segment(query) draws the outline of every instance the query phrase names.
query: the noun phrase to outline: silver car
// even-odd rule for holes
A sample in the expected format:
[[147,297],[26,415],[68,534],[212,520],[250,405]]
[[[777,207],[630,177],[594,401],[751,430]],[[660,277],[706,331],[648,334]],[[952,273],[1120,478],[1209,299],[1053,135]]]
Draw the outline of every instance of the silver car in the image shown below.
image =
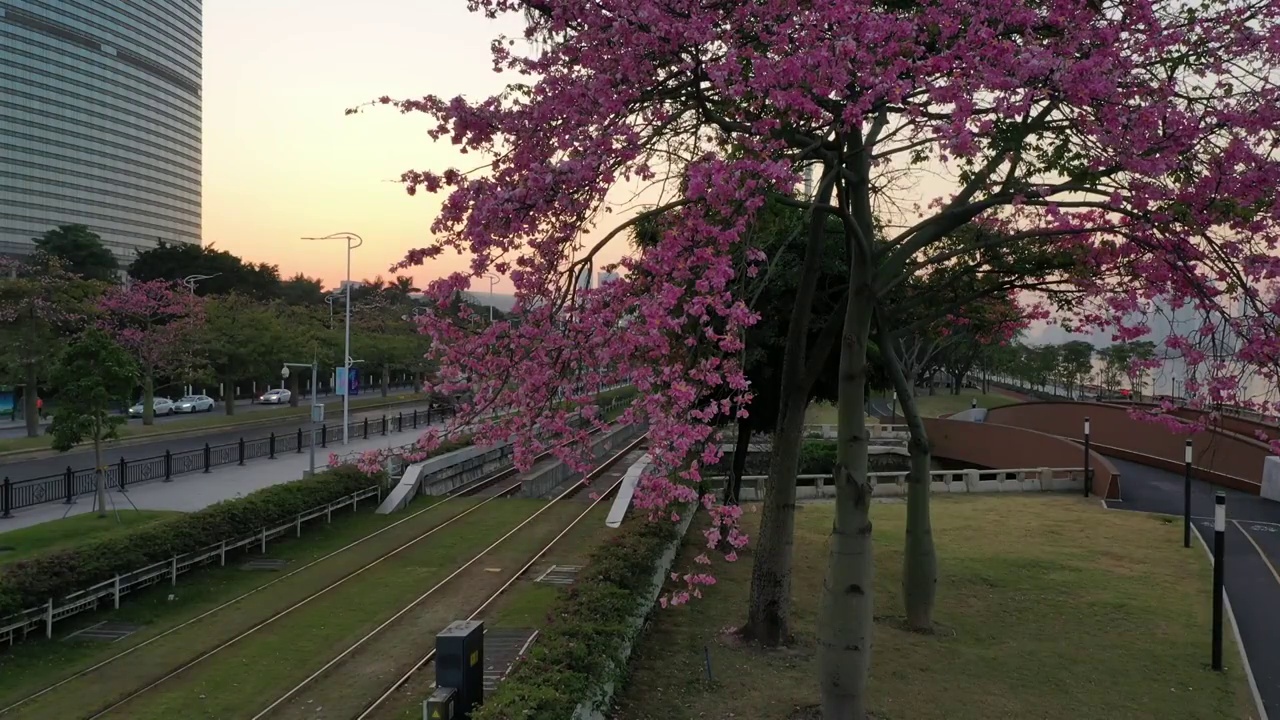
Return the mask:
[[209,412],[213,410],[215,403],[213,399],[205,395],[188,395],[173,403],[173,412],[178,413],[186,413]]
[[[170,399],[163,397],[155,397],[152,404],[154,416],[161,416],[173,414],[174,408],[174,404]],[[128,413],[129,417],[142,417],[144,408],[142,400],[139,403],[129,408]]]
[[291,392],[286,389],[270,389],[259,398],[259,403],[268,404],[284,404],[289,402],[291,398]]

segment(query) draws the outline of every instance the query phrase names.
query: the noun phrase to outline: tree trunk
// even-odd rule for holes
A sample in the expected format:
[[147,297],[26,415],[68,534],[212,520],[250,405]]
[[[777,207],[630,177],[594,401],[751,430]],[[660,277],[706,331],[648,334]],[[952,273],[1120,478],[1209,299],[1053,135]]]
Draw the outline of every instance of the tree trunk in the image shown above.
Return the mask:
[[739,419],[737,426],[737,436],[730,474],[726,482],[723,502],[727,505],[737,505],[739,502],[743,476],[745,475],[746,462],[749,452],[751,433],[748,419]]
[[[765,486],[762,515],[754,556],[747,622],[740,631],[743,638],[771,647],[790,640],[789,616],[796,482],[807,397],[812,384],[806,376],[807,349],[813,302],[820,273],[827,215],[814,211],[810,216],[805,255],[786,338],[781,375],[779,416],[776,423],[768,479]],[[826,206],[831,200],[834,176],[829,176],[825,164],[814,202]]]
[[[937,578],[937,556],[931,528],[930,502],[931,486],[931,452],[926,429],[914,398],[907,396],[903,401],[903,413],[910,432],[908,444],[909,460],[907,511],[902,588],[907,624],[911,629],[927,631],[932,629],[932,618],[936,602]],[[879,323],[878,332],[879,345],[887,350],[883,352],[891,381],[900,389],[910,387],[914,376],[905,372],[887,329]]]
[[236,383],[232,380],[226,380],[223,385],[229,389],[224,398],[224,411],[227,416],[232,416],[235,414],[236,398]]
[[867,474],[869,444],[865,417],[861,411],[867,371],[867,350],[874,295],[865,279],[851,284],[842,341],[838,387],[838,438],[837,465],[834,480],[836,493],[835,514],[828,552],[828,562],[818,621],[818,669],[823,720],[863,720],[866,716],[866,689],[871,659],[873,592],[872,524],[870,518],[872,489]]
[[290,372],[289,383],[290,398],[289,403],[290,407],[295,408],[299,406],[300,396],[299,387],[300,383],[299,378],[299,372]]
[[23,397],[26,433],[28,437],[38,437],[40,433],[40,422],[38,402],[39,398],[38,381],[38,365],[36,361],[25,362],[25,384]]
[[143,395],[142,402],[143,408],[142,419],[143,425],[150,426],[154,424],[154,379],[152,370],[147,370],[143,375]]
[[101,445],[101,427],[95,421],[94,434],[95,478],[95,506],[98,517],[103,518],[107,516],[106,475],[102,462]]
[[388,395],[390,372],[390,368],[385,366],[380,374],[380,381],[381,397],[386,398]]

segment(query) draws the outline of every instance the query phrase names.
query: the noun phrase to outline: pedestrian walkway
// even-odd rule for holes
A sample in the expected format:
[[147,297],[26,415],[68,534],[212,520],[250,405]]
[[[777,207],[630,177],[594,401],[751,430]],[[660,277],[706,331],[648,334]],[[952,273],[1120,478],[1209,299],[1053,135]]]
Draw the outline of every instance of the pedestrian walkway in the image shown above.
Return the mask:
[[[209,473],[193,473],[178,475],[170,482],[155,481],[129,485],[125,493],[114,489],[108,493],[108,508],[123,512],[134,509],[151,510],[195,511],[224,500],[238,498],[263,488],[301,479],[309,468],[309,453],[283,454],[272,460],[260,459],[242,466],[233,464],[214,467]],[[47,503],[16,511],[10,519],[0,519],[0,533],[94,511],[94,497],[91,492],[77,497],[72,504]],[[341,455],[406,445],[429,428],[423,424],[417,431],[411,429],[366,440],[352,440],[347,446],[332,442],[328,448],[317,448],[315,461],[318,472],[327,467],[330,452]]]

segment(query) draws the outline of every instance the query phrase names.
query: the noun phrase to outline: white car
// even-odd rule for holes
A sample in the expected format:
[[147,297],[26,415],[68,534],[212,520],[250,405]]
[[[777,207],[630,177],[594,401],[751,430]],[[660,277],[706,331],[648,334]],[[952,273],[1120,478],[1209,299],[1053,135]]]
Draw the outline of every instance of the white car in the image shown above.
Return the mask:
[[[174,411],[174,404],[170,399],[163,397],[154,397],[152,405],[154,416],[171,415]],[[143,402],[141,401],[129,409],[127,414],[131,417],[142,417],[144,409]]]
[[215,403],[213,399],[205,395],[188,395],[173,403],[173,412],[178,413],[186,413],[209,412],[213,410]]
[[259,402],[265,404],[284,404],[290,402],[291,396],[291,392],[286,389],[270,389],[259,398]]

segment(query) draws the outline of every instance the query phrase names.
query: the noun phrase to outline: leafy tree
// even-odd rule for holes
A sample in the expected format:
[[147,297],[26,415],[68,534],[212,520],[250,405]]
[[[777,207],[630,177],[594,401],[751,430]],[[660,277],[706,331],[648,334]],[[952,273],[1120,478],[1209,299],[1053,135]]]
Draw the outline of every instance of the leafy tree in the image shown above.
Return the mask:
[[112,400],[125,397],[137,380],[138,369],[131,355],[100,330],[90,328],[72,340],[54,368],[53,382],[60,391],[59,401],[49,431],[53,438],[52,448],[65,452],[85,441],[92,441],[95,461],[95,507],[99,518],[107,514],[106,471],[102,456],[102,443],[119,436],[119,427],[125,423],[124,418],[112,412]]
[[176,375],[188,379],[200,371],[203,362],[197,353],[200,329],[204,323],[203,300],[179,285],[161,279],[111,287],[98,302],[99,326],[129,352],[137,363],[142,384],[143,424],[154,424],[154,400],[157,378],[172,378]]
[[116,280],[119,267],[116,257],[103,243],[100,236],[83,224],[68,224],[46,231],[40,238],[34,239],[37,250],[60,260],[65,270],[84,279],[111,282]]
[[284,340],[293,330],[281,324],[279,315],[273,307],[239,294],[232,294],[209,299],[204,308],[205,319],[200,336],[200,354],[208,364],[209,372],[228,389],[222,399],[226,415],[234,415],[236,403],[234,388],[240,380],[274,376],[283,360]]
[[[738,291],[739,272],[760,272],[769,258],[742,251],[743,239],[770,192],[786,195],[803,163],[816,166],[814,197],[792,202],[808,212],[808,245],[787,336],[802,348],[814,322],[813,301],[827,219],[839,218],[848,251],[846,312],[839,336],[839,434],[835,512],[816,636],[820,700],[825,720],[863,718],[872,645],[873,562],[864,406],[871,332],[878,309],[910,279],[958,258],[945,239],[976,220],[993,232],[964,253],[1021,246],[1079,248],[1091,270],[1127,261],[1128,287],[1080,277],[1095,306],[1078,308],[1087,324],[1120,324],[1134,297],[1164,297],[1220,319],[1224,310],[1214,291],[1226,277],[1269,312],[1280,305],[1253,290],[1272,272],[1280,222],[1273,213],[1280,162],[1270,150],[1280,115],[1255,111],[1270,104],[1280,36],[1280,3],[1228,0],[1192,9],[1175,0],[1145,0],[1099,11],[1097,3],[1002,0],[796,3],[789,0],[705,3],[473,0],[476,12],[529,14],[530,53],[494,42],[495,64],[522,77],[499,96],[479,99],[419,97],[395,103],[402,111],[426,113],[432,134],[483,156],[484,174],[455,169],[404,173],[409,191],[448,192],[428,245],[406,253],[405,268],[456,250],[470,255],[468,267],[427,287],[441,301],[490,271],[511,276],[519,324],[471,325],[439,312],[422,318],[443,375],[466,380],[477,399],[453,422],[469,425],[483,406],[512,406],[513,415],[485,420],[477,441],[512,438],[521,463],[551,443],[567,458],[584,452],[556,441],[582,439],[572,407],[554,406],[559,394],[578,407],[592,402],[581,386],[623,378],[642,390],[627,419],[647,419],[656,474],[640,487],[635,503],[649,510],[696,499],[704,453],[721,419],[739,409],[751,393],[740,361],[743,331],[757,320]],[[627,278],[582,294],[573,289],[576,276],[631,225],[661,214],[665,223],[658,244],[626,259]],[[581,229],[601,217],[616,183],[637,178],[671,189],[659,204],[612,227],[585,249]],[[896,228],[876,228],[875,207],[894,201],[896,188],[917,186],[945,163],[958,182]],[[793,397],[806,364],[789,352],[782,371],[783,397]],[[753,585],[751,602],[786,603],[780,581]],[[709,579],[699,571],[665,599],[683,603]],[[1234,324],[1262,348],[1275,323]],[[727,402],[706,401],[727,386],[738,394]],[[789,636],[782,621],[764,642]],[[711,511],[731,520],[737,509],[712,506]]]
[[1094,346],[1086,341],[1077,340],[1067,342],[1060,346],[1058,362],[1058,376],[1065,388],[1069,396],[1074,396],[1074,391],[1077,385],[1082,385],[1093,371]]
[[325,294],[322,280],[308,277],[301,272],[291,278],[280,283],[280,299],[288,305],[319,306],[325,303]]
[[41,380],[66,339],[82,329],[88,323],[93,301],[103,288],[102,284],[82,280],[64,269],[60,260],[41,253],[24,262],[8,258],[0,258],[0,355],[8,366],[13,367],[24,385],[23,401],[26,432],[29,437],[39,437],[39,415],[37,405]]
[[247,263],[237,256],[227,251],[219,250],[212,244],[204,245],[182,243],[170,244],[162,241],[154,248],[140,252],[129,266],[129,277],[139,281],[160,281],[181,282],[184,278],[194,275],[209,276],[194,283],[194,293],[200,296],[220,295],[235,292],[263,300],[274,299],[282,293],[278,267],[264,263]]

